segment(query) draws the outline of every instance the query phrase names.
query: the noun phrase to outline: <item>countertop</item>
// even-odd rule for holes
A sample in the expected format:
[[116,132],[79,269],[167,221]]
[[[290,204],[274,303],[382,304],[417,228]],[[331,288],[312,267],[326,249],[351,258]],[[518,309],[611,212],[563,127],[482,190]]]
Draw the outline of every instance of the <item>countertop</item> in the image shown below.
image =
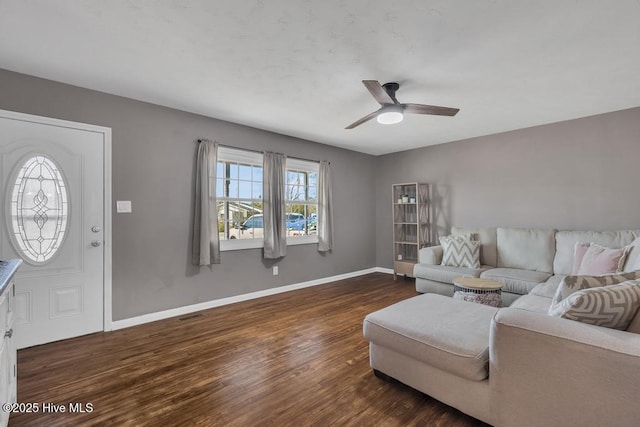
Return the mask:
[[4,292],[6,287],[10,282],[16,272],[22,263],[22,260],[18,259],[11,259],[13,260],[0,261],[0,295]]

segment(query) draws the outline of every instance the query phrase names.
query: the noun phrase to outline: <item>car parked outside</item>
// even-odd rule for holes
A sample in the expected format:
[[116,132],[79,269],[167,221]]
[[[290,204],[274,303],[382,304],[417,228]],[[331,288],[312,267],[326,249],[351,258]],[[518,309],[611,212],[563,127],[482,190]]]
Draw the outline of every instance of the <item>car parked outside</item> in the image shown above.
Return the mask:
[[[260,238],[264,237],[264,225],[263,214],[257,214],[250,217],[240,225],[232,228],[229,231],[229,239],[243,239]],[[311,216],[309,220],[305,219],[304,215],[297,213],[286,213],[286,223],[287,235],[293,236],[302,234],[300,232],[305,230],[306,223],[311,221]]]

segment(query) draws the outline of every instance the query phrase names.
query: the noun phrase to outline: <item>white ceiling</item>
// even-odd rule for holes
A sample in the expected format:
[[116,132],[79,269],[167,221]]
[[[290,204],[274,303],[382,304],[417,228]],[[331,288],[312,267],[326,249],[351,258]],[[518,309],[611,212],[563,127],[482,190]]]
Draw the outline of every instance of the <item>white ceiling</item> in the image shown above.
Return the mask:
[[[640,106],[640,1],[542,0],[403,0],[399,1],[361,0],[214,0],[113,0],[0,0],[0,68],[16,71],[371,154],[381,154]],[[399,101],[461,108],[456,117],[408,115],[399,125],[380,125],[373,120],[351,131],[343,127],[379,107],[360,81],[364,79],[400,82]]]

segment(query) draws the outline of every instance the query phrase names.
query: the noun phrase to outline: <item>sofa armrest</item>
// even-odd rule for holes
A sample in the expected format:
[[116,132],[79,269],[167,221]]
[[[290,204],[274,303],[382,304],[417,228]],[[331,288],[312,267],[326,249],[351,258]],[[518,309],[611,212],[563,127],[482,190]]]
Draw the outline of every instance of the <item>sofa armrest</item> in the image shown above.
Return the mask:
[[550,316],[545,313],[530,312],[513,308],[505,308],[498,311],[492,321],[490,333],[490,381],[493,406],[494,424],[500,426],[538,425],[543,426],[554,425],[573,426],[596,425],[636,425],[640,417],[640,406],[636,403],[640,392],[640,334],[604,328]]
[[432,246],[423,248],[419,250],[418,259],[419,264],[438,265],[442,262],[443,250],[441,245],[436,246]]

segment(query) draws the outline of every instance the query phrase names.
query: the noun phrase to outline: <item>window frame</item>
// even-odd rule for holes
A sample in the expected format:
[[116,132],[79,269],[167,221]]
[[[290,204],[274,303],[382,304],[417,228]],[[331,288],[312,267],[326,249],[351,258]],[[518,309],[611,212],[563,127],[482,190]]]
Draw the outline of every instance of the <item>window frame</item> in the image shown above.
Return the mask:
[[[222,146],[218,146],[217,158],[217,162],[230,162],[246,164],[263,168],[263,154],[258,152],[241,149]],[[263,238],[254,238],[243,239],[219,239],[220,251],[227,251],[260,248],[264,248],[264,243]],[[216,176],[216,182],[213,187],[215,192],[216,204],[216,209],[219,202],[228,202],[234,198],[224,197],[220,199],[217,193],[217,181],[220,177]],[[248,200],[239,197],[234,200]],[[218,224],[215,224],[215,229],[218,230]],[[252,201],[256,201],[259,199],[247,199]]]
[[[249,164],[263,168],[263,154],[259,152],[238,148],[223,146],[218,146],[217,158],[217,162],[231,162]],[[219,239],[220,251],[229,251],[249,249],[258,249],[264,247],[264,237],[254,238],[243,239]],[[285,175],[285,193],[287,181],[286,175],[289,170],[300,172],[314,173],[319,174],[319,162],[304,160],[293,158],[286,158]],[[292,236],[287,236],[287,246],[318,243],[318,237],[315,233],[314,235]],[[216,198],[216,210],[218,202],[229,202],[230,198],[224,197],[220,199],[217,194],[217,181],[220,177],[216,176],[216,181],[212,187]],[[299,201],[293,201],[285,200],[286,205]],[[306,201],[298,204],[311,204]],[[215,224],[215,229],[218,230],[218,224]],[[247,200],[239,197],[237,200]],[[317,207],[317,199],[315,204]]]
[[[318,179],[319,172],[319,162],[312,161],[293,158],[286,158],[285,185],[285,205],[294,204],[299,204],[316,205],[316,213],[318,209],[317,190],[317,180],[316,183],[316,203],[310,203],[306,200],[302,202],[295,200],[289,200],[286,198],[287,174],[291,171],[297,172],[316,173],[316,179]],[[292,236],[287,236],[287,245],[309,244],[318,243],[318,237],[317,233],[312,235]],[[309,186],[308,181],[305,187]]]

